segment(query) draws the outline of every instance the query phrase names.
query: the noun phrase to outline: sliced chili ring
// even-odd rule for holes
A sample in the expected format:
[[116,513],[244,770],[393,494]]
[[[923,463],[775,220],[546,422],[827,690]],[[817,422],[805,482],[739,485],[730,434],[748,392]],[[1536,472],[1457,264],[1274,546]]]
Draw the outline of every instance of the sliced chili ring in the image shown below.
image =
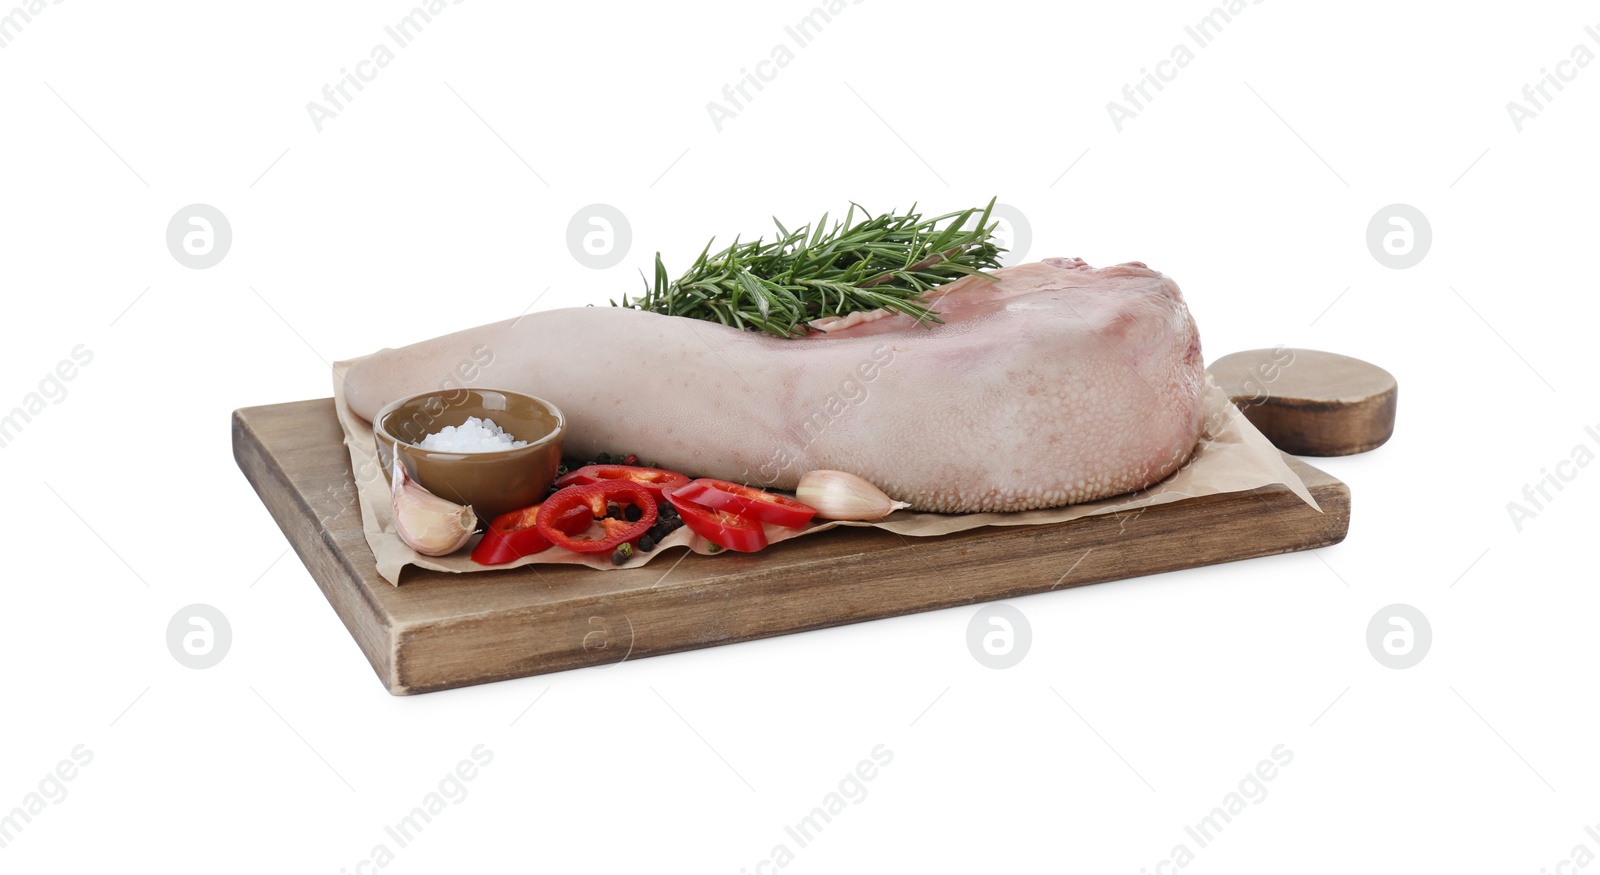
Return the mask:
[[738,513],[709,507],[683,494],[690,486],[668,487],[664,492],[666,498],[678,512],[684,523],[690,530],[725,549],[741,552],[755,552],[764,548],[768,543],[761,521]]
[[[635,541],[650,530],[657,518],[657,501],[645,487],[627,480],[607,480],[603,482],[565,487],[552,495],[542,504],[536,516],[536,527],[539,534],[551,544],[579,553],[609,552],[622,543]],[[562,525],[575,510],[584,524],[579,534],[594,521],[599,521],[605,531],[599,538],[577,537],[562,530]],[[607,504],[612,502],[622,505],[634,505],[642,511],[640,519],[633,522],[607,517]]]
[[613,481],[633,482],[646,490],[659,502],[663,500],[662,489],[689,483],[687,475],[668,470],[638,466],[605,464],[584,466],[563,476],[556,481],[556,486],[563,487]]
[[[536,528],[537,515],[542,505],[533,506],[509,512],[494,519],[470,556],[474,562],[486,565],[507,564],[523,557],[540,553],[550,548],[551,544]],[[574,507],[556,521],[555,528],[570,535],[579,534],[589,527],[591,520],[587,507]]]
[[677,490],[675,494],[711,509],[730,511],[767,523],[790,528],[802,528],[817,514],[815,509],[788,497],[727,481],[707,478],[700,478]]

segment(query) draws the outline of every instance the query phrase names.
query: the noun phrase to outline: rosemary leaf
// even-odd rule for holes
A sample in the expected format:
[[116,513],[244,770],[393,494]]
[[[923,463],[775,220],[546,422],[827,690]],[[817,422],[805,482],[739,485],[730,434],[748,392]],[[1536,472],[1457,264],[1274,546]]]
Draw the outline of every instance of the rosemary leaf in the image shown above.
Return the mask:
[[788,338],[806,334],[810,321],[880,308],[908,316],[925,325],[942,321],[923,295],[935,287],[969,276],[989,276],[985,271],[999,266],[991,202],[980,211],[976,207],[926,219],[914,206],[906,212],[876,215],[851,202],[844,219],[829,226],[827,212],[815,223],[791,229],[773,217],[778,234],[772,241],[735,239],[729,247],[713,255],[710,241],[683,276],[671,281],[658,252],[653,279],[638,297],[623,296],[620,306],[704,320]]

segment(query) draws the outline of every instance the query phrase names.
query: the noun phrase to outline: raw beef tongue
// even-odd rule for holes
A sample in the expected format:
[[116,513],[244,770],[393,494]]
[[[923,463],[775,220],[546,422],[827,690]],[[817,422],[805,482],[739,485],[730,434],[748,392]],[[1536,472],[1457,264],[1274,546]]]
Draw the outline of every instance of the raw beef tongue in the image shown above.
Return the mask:
[[907,316],[890,314],[831,324],[803,339],[788,340],[711,323],[620,308],[573,308],[541,312],[371,355],[352,364],[346,386],[353,411],[369,420],[391,399],[460,383],[454,376],[462,360],[492,358],[473,383],[537,395],[558,405],[568,417],[567,456],[592,457],[600,452],[631,452],[669,469],[787,490],[808,470],[827,468],[857,473],[918,510],[945,512],[1011,511],[1078,503],[1141,489],[1166,477],[1187,459],[1200,435],[1204,381],[1198,334],[1175,282],[1135,261],[1097,270],[1077,259],[1052,258],[950,283],[929,294],[944,323],[921,327]]

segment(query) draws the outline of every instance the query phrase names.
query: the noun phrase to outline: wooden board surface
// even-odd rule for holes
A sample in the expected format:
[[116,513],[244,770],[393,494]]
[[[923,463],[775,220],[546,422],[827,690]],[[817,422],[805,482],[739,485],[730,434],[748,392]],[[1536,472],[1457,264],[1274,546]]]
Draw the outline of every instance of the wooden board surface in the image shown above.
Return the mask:
[[1338,456],[1367,452],[1385,443],[1394,432],[1398,391],[1396,379],[1386,370],[1360,359],[1318,350],[1278,348],[1232,353],[1212,363],[1207,370],[1251,422],[1280,450],[1301,455]]
[[331,399],[241,409],[232,417],[235,459],[391,694],[404,695],[622,661],[868,620],[1058,590],[1088,584],[1336,544],[1347,532],[1351,497],[1343,482],[1287,456],[1325,512],[1319,514],[1282,486],[1193,499],[1128,513],[1103,515],[1047,526],[988,527],[939,537],[906,538],[875,528],[845,528],[777,544],[760,554],[667,555],[642,568],[600,572],[580,566],[533,566],[502,572],[451,574],[408,569],[399,588],[379,578],[363,534],[349,464]]

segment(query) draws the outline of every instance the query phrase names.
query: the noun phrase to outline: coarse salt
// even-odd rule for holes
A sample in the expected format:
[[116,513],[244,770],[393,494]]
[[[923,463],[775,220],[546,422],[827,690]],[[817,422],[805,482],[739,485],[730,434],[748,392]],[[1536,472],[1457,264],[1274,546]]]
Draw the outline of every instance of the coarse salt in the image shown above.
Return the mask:
[[462,453],[479,453],[513,449],[527,446],[527,441],[519,441],[490,419],[470,416],[462,426],[446,426],[440,431],[424,438],[417,446],[423,450]]

